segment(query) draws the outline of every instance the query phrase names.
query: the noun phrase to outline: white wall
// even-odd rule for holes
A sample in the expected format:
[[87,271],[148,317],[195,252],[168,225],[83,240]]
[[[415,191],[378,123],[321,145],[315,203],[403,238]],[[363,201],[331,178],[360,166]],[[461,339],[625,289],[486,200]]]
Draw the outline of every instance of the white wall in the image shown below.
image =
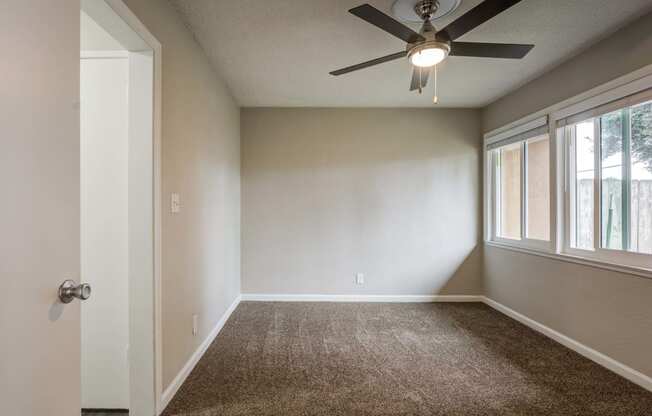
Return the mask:
[[82,408],[129,408],[128,328],[129,324],[128,303],[128,87],[129,73],[128,58],[112,59],[81,59],[80,119],[81,137],[81,280],[90,284],[92,288],[92,297],[81,304],[82,362]]
[[[480,236],[480,116],[476,110],[372,109],[243,109],[242,126],[243,223],[242,228],[242,293],[429,295],[439,294],[480,295],[482,290],[479,252]],[[355,285],[355,274],[365,273],[365,285]]]

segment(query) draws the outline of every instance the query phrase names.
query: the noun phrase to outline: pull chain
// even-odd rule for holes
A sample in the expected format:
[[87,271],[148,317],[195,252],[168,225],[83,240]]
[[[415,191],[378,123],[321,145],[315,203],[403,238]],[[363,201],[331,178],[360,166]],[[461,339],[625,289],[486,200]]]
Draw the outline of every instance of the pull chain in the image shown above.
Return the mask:
[[438,103],[437,84],[437,65],[435,65],[434,68],[433,73],[434,71],[434,91],[433,104],[437,104]]

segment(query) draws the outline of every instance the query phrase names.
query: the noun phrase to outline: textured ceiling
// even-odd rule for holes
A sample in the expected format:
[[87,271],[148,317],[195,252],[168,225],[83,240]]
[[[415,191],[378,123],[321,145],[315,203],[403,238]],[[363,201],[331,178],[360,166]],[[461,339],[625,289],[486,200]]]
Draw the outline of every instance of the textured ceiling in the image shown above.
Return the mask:
[[[339,77],[329,76],[328,71],[403,50],[404,42],[346,12],[366,0],[359,0],[170,0],[188,25],[216,68],[226,81],[240,106],[273,106],[352,107],[356,106],[403,107],[432,106],[432,85],[421,95],[408,91],[411,69],[407,60],[399,60]],[[524,60],[509,60],[450,57],[440,67],[439,76],[440,107],[481,107],[495,100],[560,63],[651,9],[652,0],[524,0],[518,4],[458,39],[464,41],[531,43],[537,45]],[[434,24],[440,29],[482,1],[477,0],[463,0],[460,9]],[[390,15],[392,0],[368,0],[371,4]]]

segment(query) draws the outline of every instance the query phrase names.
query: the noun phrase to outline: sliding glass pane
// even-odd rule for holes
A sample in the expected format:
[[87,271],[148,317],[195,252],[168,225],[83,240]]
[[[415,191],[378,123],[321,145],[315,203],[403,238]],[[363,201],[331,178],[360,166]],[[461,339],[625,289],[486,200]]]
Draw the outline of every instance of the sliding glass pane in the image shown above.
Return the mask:
[[594,246],[594,181],[595,174],[594,163],[595,135],[594,120],[590,119],[572,126],[571,131],[573,146],[573,169],[571,173],[572,181],[572,200],[571,223],[572,230],[571,237],[571,247],[592,250]]
[[548,134],[530,139],[526,143],[526,184],[527,228],[526,236],[530,239],[543,240],[548,241],[550,238],[550,227],[549,172],[550,161],[549,160],[549,143]]
[[497,198],[499,203],[497,235],[502,238],[515,239],[521,239],[521,143],[517,143],[498,149],[498,175]]
[[642,253],[652,253],[652,102],[647,102],[632,107],[630,112],[631,134],[631,187],[630,198],[631,202],[630,213],[630,250]]
[[628,111],[620,110],[600,116],[600,152],[601,190],[600,203],[601,244],[602,248],[622,250],[625,245],[624,241],[627,237],[626,220],[627,211],[626,207],[625,190],[623,185],[624,171],[624,163],[628,138],[625,130],[628,126]]

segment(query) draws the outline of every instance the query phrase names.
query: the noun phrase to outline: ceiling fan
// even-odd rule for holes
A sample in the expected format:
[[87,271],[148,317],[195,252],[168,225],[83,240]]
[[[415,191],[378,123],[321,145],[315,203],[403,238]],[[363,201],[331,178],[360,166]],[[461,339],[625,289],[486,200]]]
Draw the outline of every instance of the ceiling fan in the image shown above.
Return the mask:
[[407,43],[405,50],[358,64],[330,72],[331,75],[337,76],[401,58],[408,57],[414,67],[409,91],[417,90],[421,92],[426,85],[430,70],[449,56],[521,59],[535,46],[527,44],[483,43],[475,42],[457,42],[456,39],[516,4],[522,0],[486,0],[441,30],[436,30],[430,21],[439,7],[439,0],[421,0],[416,2],[414,10],[423,21],[422,29],[418,33],[368,4],[364,4],[348,11],[354,15],[401,39]]

